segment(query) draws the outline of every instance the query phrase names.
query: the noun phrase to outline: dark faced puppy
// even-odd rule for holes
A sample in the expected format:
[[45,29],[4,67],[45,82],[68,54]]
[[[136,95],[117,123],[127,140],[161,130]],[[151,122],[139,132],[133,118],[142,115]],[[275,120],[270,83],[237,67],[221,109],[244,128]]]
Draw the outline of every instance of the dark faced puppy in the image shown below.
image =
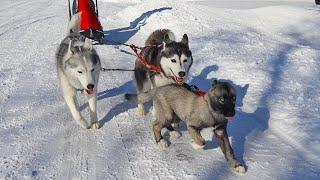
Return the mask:
[[236,92],[236,91],[229,83],[225,82],[219,82],[215,79],[208,95],[212,109],[217,112],[223,114],[226,118],[233,117],[235,114]]
[[[152,99],[154,107],[156,111],[156,119],[152,124],[155,140],[161,147],[169,147],[169,142],[162,137],[161,130],[166,127],[171,132],[176,131],[170,126],[173,123],[179,122],[175,120],[181,120],[185,122],[189,133],[192,139],[192,146],[195,148],[203,148],[205,144],[205,140],[201,135],[201,130],[209,127],[213,127],[215,136],[220,147],[230,165],[236,172],[243,173],[245,172],[245,168],[235,157],[228,138],[227,129],[228,120],[226,118],[231,117],[235,115],[235,110],[236,92],[230,83],[214,81],[212,86],[208,92],[204,96],[200,96],[193,91],[185,87],[174,84],[167,85],[151,89],[150,91],[138,94],[136,101],[140,103],[144,103]],[[134,99],[133,97],[125,96],[129,99]],[[179,136],[178,137],[181,135],[178,131]]]

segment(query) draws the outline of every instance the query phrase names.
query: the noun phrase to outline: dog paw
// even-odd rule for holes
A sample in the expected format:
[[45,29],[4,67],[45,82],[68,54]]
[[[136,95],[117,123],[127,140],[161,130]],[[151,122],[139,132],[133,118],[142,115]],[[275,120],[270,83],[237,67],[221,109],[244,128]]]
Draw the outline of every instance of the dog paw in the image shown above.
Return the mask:
[[171,137],[176,138],[177,139],[181,137],[181,133],[178,131],[169,131],[170,138]]
[[164,136],[169,137],[169,136],[177,139],[181,137],[181,133],[180,132],[175,130],[174,131],[170,131],[168,130],[164,132]]
[[178,124],[180,123],[173,123],[171,124],[174,129],[178,129],[180,125]]
[[101,125],[98,121],[93,123],[92,123],[90,127],[92,129],[98,129],[102,126]]
[[239,165],[235,167],[234,170],[235,172],[244,174],[245,172],[245,167],[243,165]]
[[85,129],[89,129],[90,127],[87,122],[83,119],[82,119],[78,121],[77,120],[78,124],[82,127],[81,128]]
[[145,116],[147,114],[143,105],[138,104],[137,113],[137,115],[141,116]]
[[203,149],[205,147],[205,143],[204,145],[200,145],[194,142],[191,143],[191,144],[194,149]]
[[147,114],[144,108],[143,109],[139,108],[138,107],[136,114],[139,116],[145,116]]
[[164,139],[161,139],[158,143],[159,146],[163,148],[167,148],[169,145],[168,141]]

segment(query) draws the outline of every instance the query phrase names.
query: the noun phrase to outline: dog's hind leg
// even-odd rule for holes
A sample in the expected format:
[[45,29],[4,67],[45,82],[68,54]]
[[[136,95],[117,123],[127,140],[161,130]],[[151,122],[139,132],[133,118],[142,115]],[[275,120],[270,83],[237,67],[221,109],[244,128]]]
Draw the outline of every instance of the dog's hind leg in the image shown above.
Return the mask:
[[168,131],[164,132],[167,133],[164,135],[169,135],[171,137],[176,138],[176,139],[181,137],[181,133],[173,128],[171,124],[167,125],[166,127]]
[[203,138],[200,133],[200,130],[191,125],[188,125],[188,130],[190,135],[191,135],[193,142],[192,141],[192,146],[196,149],[203,148],[205,144],[205,140]]
[[156,120],[152,123],[154,124],[152,125],[155,138],[157,144],[164,148],[169,146],[169,143],[165,140],[161,134],[161,131],[163,127],[163,125],[160,121]]
[[245,169],[243,165],[235,158],[232,147],[231,147],[226,129],[226,125],[224,125],[214,130],[214,133],[216,137],[218,143],[222,151],[230,165],[235,171],[241,173],[245,173]]
[[175,115],[173,115],[173,119],[172,122],[174,123],[171,123],[166,126],[167,130],[165,133],[171,137],[176,138],[176,139],[181,137],[181,132],[180,132],[172,125],[177,124],[179,124],[177,123],[181,120]]
[[[150,80],[148,76],[148,75],[145,70],[141,69],[141,67],[139,67],[134,73],[136,88],[137,94],[139,94],[147,91],[151,89],[151,85]],[[138,105],[138,109],[137,113],[142,116],[146,115],[146,111],[144,105],[145,104],[139,103]],[[137,63],[136,64],[136,66],[139,66]]]
[[91,124],[90,128],[91,127],[93,129],[99,129],[100,127],[99,121],[98,120],[96,107],[97,103],[97,94],[95,93],[91,95],[87,95],[89,107],[90,116]]

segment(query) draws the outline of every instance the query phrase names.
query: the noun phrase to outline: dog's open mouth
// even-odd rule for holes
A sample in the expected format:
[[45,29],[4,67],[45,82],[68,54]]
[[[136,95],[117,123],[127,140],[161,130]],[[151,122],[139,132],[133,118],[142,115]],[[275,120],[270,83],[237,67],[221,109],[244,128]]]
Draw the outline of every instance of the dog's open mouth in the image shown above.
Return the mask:
[[94,93],[94,89],[86,89],[87,94],[91,95],[92,94]]
[[184,82],[184,78],[176,77],[176,82],[179,84],[183,84]]
[[174,79],[177,84],[181,85],[184,83],[184,79],[185,78],[181,77],[176,76],[172,70],[171,68],[170,70],[172,74],[171,77]]
[[228,121],[232,121],[233,119],[233,117],[232,113],[228,113],[226,116],[226,118]]

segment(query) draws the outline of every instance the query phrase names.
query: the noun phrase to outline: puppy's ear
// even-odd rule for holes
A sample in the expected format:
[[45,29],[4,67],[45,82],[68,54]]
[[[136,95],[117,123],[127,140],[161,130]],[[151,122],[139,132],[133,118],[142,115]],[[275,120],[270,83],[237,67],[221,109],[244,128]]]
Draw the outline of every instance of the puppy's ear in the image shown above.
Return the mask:
[[218,80],[215,79],[212,84],[213,87],[215,85],[218,84]]
[[189,42],[187,34],[184,34],[182,39],[181,42],[182,43],[188,46],[189,48]]

